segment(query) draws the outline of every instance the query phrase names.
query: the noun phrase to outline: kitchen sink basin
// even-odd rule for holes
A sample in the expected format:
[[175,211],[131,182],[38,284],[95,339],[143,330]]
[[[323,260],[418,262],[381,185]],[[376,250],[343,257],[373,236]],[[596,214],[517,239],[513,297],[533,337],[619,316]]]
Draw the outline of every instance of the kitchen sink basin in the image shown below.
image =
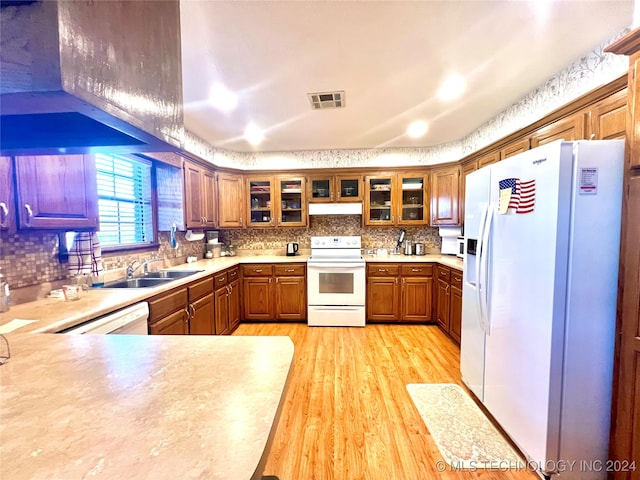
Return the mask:
[[128,279],[106,283],[102,288],[144,288],[153,287],[168,283],[176,279],[171,278],[149,278],[146,277],[142,278],[138,278]]
[[153,287],[168,283],[172,281],[187,277],[200,272],[203,270],[162,270],[164,271],[150,272],[143,277],[139,277],[106,283],[102,288],[144,288]]
[[154,272],[150,272],[146,274],[144,278],[153,279],[180,279],[200,272],[203,270],[164,270],[162,271]]

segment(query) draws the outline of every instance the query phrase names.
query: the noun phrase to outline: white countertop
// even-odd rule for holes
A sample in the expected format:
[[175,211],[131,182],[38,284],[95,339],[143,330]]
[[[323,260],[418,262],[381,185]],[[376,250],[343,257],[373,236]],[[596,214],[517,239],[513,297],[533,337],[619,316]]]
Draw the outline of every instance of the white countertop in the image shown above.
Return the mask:
[[202,479],[247,480],[260,478],[277,421],[294,353],[293,342],[287,337],[77,335],[54,335],[30,334],[11,338],[11,358],[0,369],[0,420],[2,439],[0,446],[0,478],[16,480],[23,479]]

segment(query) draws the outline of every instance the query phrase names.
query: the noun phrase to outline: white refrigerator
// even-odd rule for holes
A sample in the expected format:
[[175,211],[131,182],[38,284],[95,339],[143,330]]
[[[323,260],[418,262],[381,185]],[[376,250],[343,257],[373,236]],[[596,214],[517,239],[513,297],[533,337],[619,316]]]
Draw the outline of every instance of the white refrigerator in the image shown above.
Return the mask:
[[612,381],[624,152],[624,141],[601,141],[555,142],[523,153],[469,174],[466,181],[461,353],[461,371],[463,380],[527,457],[543,474],[552,475],[563,469],[561,479],[606,478],[606,472],[597,469],[597,462],[607,460]]

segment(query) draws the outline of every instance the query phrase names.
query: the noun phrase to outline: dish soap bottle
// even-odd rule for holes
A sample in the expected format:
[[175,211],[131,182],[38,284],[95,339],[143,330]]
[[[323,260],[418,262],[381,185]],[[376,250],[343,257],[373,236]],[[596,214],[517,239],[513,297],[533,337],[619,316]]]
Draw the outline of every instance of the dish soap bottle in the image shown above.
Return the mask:
[[7,312],[10,307],[10,295],[9,286],[4,277],[0,272],[0,312]]

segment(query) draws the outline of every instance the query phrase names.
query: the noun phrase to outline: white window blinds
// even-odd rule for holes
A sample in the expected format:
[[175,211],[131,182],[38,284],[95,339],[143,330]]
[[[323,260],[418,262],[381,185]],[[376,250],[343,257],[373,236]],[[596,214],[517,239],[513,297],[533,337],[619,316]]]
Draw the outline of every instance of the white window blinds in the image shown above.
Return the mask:
[[98,234],[102,246],[109,246],[148,243],[153,242],[154,238],[152,205],[151,164],[141,159],[120,155],[109,155],[97,154],[96,159],[99,215],[100,219],[100,230]]

